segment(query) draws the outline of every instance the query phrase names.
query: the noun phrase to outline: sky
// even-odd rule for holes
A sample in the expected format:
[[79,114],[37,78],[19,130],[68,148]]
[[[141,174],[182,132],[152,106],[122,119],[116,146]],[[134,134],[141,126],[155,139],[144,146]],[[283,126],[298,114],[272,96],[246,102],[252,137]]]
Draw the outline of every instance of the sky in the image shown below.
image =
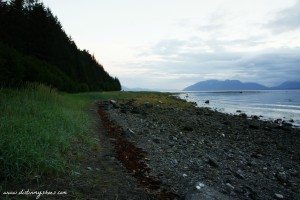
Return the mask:
[[224,80],[229,79],[236,79],[246,82],[256,82],[269,86],[277,85],[285,81],[300,80],[300,0],[178,0],[43,0],[44,4],[49,7],[58,18],[67,34],[71,36],[80,49],[86,49],[90,51],[111,75],[119,78],[122,85],[131,88],[166,89],[172,89],[179,90],[197,82],[212,79]]

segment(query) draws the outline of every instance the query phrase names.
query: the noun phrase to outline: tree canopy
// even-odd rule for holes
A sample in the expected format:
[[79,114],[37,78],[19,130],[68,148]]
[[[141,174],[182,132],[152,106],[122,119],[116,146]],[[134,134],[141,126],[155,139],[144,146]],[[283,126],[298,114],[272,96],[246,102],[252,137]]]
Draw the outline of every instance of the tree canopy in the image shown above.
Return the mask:
[[101,90],[105,91],[116,90],[120,90],[121,86],[118,79],[110,76],[91,54],[86,50],[80,50],[72,39],[66,34],[57,18],[52,13],[49,8],[46,8],[42,3],[37,0],[14,0],[8,1],[0,0],[0,84],[3,86],[21,86],[26,82],[39,82],[51,85],[61,90],[70,92],[87,91],[97,91]]

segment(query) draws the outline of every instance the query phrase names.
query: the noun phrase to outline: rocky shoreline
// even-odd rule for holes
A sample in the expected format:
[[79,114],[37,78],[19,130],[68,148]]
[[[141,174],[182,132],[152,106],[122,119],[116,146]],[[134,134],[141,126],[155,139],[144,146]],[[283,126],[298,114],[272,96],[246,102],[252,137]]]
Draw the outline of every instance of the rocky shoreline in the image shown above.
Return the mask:
[[[122,128],[121,136],[147,153],[144,161],[149,169],[146,175],[150,177],[157,177],[161,183],[176,195],[178,199],[300,199],[299,185],[300,181],[299,172],[300,148],[300,130],[293,128],[287,124],[280,124],[260,120],[254,117],[250,119],[243,115],[231,115],[218,112],[205,108],[199,108],[192,106],[180,107],[176,105],[168,104],[158,99],[150,102],[133,100],[127,100],[106,102],[105,110],[110,120]],[[187,102],[177,99],[180,104],[188,104]],[[176,98],[168,96],[166,98]]]

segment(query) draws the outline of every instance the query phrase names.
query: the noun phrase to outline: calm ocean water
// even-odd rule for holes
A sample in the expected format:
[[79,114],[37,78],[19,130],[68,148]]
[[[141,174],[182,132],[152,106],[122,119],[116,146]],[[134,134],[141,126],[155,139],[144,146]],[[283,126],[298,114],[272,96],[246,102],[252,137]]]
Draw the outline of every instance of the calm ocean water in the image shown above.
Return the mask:
[[[196,102],[199,107],[209,107],[218,111],[227,113],[236,114],[240,114],[235,111],[240,110],[250,116],[253,115],[262,116],[262,119],[268,120],[272,120],[280,118],[287,121],[291,120],[295,121],[292,123],[299,128],[300,126],[300,90],[271,91],[263,91],[243,91],[242,93],[238,91],[231,91],[209,92],[183,92],[179,94],[179,97],[188,101]],[[203,103],[207,100],[211,102],[208,104]]]

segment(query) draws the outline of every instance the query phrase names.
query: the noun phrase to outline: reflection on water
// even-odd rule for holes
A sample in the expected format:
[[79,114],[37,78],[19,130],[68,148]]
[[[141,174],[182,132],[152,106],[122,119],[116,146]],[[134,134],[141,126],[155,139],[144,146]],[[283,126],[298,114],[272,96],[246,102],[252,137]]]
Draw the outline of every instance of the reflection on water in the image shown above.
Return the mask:
[[[196,102],[198,106],[203,107],[209,107],[225,113],[237,114],[236,110],[240,110],[248,115],[255,115],[259,116],[261,115],[263,119],[272,120],[280,118],[287,121],[295,121],[292,123],[296,126],[300,126],[300,90],[272,91],[227,91],[205,92],[184,92],[179,94],[179,97],[186,100]],[[211,102],[208,104],[203,103],[207,100]]]

